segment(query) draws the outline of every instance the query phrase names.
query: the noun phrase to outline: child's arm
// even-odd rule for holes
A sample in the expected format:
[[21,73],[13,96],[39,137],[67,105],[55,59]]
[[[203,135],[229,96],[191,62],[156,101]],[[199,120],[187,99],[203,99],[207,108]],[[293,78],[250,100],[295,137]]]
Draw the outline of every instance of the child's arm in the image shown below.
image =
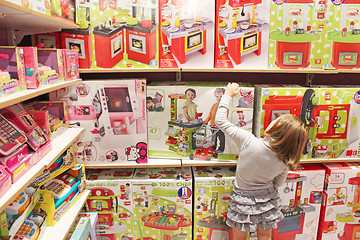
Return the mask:
[[288,172],[288,168],[286,167],[283,172],[274,178],[273,183],[276,188],[277,188],[284,184],[285,183]]
[[231,84],[229,83],[225,91],[225,94],[223,95],[216,113],[215,123],[222,131],[230,136],[240,148],[240,151],[243,147],[245,142],[246,142],[251,138],[255,138],[255,136],[251,133],[242,129],[238,127],[232,123],[227,119],[228,109],[232,99],[232,97],[236,95],[239,91],[239,85],[234,83]]

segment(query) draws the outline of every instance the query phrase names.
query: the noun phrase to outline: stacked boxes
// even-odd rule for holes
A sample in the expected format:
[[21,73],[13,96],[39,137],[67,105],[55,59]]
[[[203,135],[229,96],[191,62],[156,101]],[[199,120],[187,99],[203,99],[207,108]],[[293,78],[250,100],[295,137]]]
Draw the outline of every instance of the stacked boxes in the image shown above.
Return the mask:
[[[217,99],[219,102],[227,83],[198,83],[187,83],[173,84],[165,83],[154,83],[149,86],[147,92],[148,125],[149,145],[149,157],[158,157],[184,159],[195,159],[208,160],[217,158],[227,160],[237,160],[238,148],[234,142],[225,136],[215,125],[214,121],[217,108]],[[228,117],[229,121],[248,131],[252,131],[253,102],[254,96],[253,92],[254,88],[247,84],[241,84],[241,93],[234,97],[230,106]],[[190,112],[190,106],[194,106],[195,112]],[[185,114],[184,107],[188,109]]]
[[98,224],[97,233],[104,238],[113,239],[130,239],[134,236],[133,227],[133,203],[131,191],[132,185],[133,169],[105,169],[103,170],[96,170],[88,172],[87,188],[91,191],[91,195],[87,198],[86,206],[88,211],[98,211]]
[[194,181],[194,203],[193,214],[194,228],[193,230],[194,240],[211,239],[232,239],[232,230],[226,224],[228,206],[230,199],[230,195],[232,192],[235,179],[235,167],[193,167]]
[[185,167],[183,168],[164,168],[142,169],[136,169],[133,180],[133,192],[135,232],[135,239],[145,239],[168,240],[177,239],[192,240],[192,179],[191,168]]

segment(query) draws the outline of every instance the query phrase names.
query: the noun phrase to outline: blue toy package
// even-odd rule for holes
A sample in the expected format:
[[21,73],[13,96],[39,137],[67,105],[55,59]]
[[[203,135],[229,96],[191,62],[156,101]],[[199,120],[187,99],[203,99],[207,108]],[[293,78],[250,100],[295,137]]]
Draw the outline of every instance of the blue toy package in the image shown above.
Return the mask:
[[79,215],[72,227],[72,228],[65,239],[68,240],[93,240],[91,233],[91,222],[89,217],[86,217]]
[[78,215],[80,216],[84,216],[90,218],[91,230],[90,232],[91,236],[91,240],[97,240],[97,237],[95,229],[96,229],[96,226],[98,222],[98,213],[96,212],[83,212]]

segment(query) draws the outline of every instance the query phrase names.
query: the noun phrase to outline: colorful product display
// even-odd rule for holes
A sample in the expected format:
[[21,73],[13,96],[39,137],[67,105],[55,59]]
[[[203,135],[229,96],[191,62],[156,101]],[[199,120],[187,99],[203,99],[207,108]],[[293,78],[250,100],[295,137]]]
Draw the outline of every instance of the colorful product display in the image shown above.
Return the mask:
[[[165,83],[154,83],[149,86],[147,90],[147,96],[149,147],[149,156],[166,158],[211,160],[216,158],[226,160],[237,160],[238,148],[232,140],[226,137],[224,133],[217,128],[215,124],[215,118],[218,102],[223,94],[227,83],[198,83],[190,82],[188,83],[173,84]],[[229,121],[246,130],[252,131],[253,104],[254,98],[254,88],[247,84],[242,84],[240,93],[234,97],[230,106],[228,117]]]
[[269,18],[270,1],[254,0],[246,0],[242,1],[232,0],[216,0],[216,25],[215,29],[216,33],[215,54],[214,68],[221,68],[255,69],[266,69],[267,67],[268,46],[269,38]]
[[356,239],[360,235],[359,212],[359,196],[360,192],[359,187],[360,181],[360,165],[357,163],[327,163],[323,165],[326,170],[326,176],[324,192],[324,199],[321,210],[318,237],[319,240],[332,239],[336,238],[341,240]]
[[166,168],[136,169],[133,179],[134,224],[135,239],[169,240],[173,239],[192,240],[192,179],[191,168],[185,167],[183,168]]
[[233,238],[231,228],[227,226],[226,222],[227,216],[227,211],[235,179],[235,167],[193,167],[194,183],[194,201],[193,215],[194,227],[193,232],[194,240],[205,240],[203,239],[214,240],[220,239],[225,240],[232,240]]
[[215,10],[214,1],[210,0],[201,1],[181,0],[174,1],[166,0],[160,0],[159,10],[161,27],[159,31],[160,38],[159,45],[160,68],[200,68],[204,69],[213,67],[214,45],[214,18]]
[[66,67],[65,57],[63,56],[64,52],[62,49],[38,49],[37,53],[38,57],[38,61],[40,66],[48,66],[50,69],[45,72],[44,75],[45,75],[43,79],[41,80],[46,84],[52,84],[65,79]]
[[359,119],[360,113],[359,89],[343,86],[326,87],[322,86],[310,88],[295,86],[271,86],[257,85],[256,88],[258,101],[255,105],[256,107],[254,116],[254,132],[256,136],[263,137],[263,130],[267,128],[271,121],[281,114],[287,113],[294,114],[302,120],[308,130],[308,143],[304,152],[303,159],[310,159],[314,158],[325,159],[340,159],[358,158],[360,153],[359,149],[360,135]]
[[87,174],[87,187],[91,192],[91,193],[86,202],[86,207],[88,211],[96,211],[98,214],[98,226],[96,229],[96,233],[100,236],[98,237],[111,240],[122,239],[134,239],[134,207],[132,191],[132,185],[133,169],[104,169],[102,170],[90,170]]
[[73,22],[75,21],[75,0],[47,0],[50,4],[51,15],[69,20]]
[[283,185],[278,189],[282,202],[281,211],[285,218],[278,223],[278,228],[273,230],[272,237],[277,240],[300,239],[310,239],[314,240],[317,239],[317,234],[321,206],[325,175],[325,170],[321,166],[314,164],[304,164],[300,166],[299,170],[293,171],[289,171],[284,185]]
[[146,81],[142,79],[131,80],[107,81],[88,81],[50,93],[50,99],[59,99],[68,101],[69,117],[71,126],[76,126],[86,128],[85,133],[73,145],[76,157],[78,163],[83,163],[87,165],[120,165],[133,164],[134,161],[138,163],[147,163],[147,135],[146,112],[145,100],[146,88]]

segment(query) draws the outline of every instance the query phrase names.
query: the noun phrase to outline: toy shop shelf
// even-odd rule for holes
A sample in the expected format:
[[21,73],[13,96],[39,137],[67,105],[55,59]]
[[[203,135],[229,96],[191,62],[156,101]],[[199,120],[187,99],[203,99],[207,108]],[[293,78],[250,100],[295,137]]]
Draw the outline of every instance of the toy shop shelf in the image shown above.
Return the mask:
[[71,128],[68,129],[58,137],[51,141],[52,146],[52,150],[42,159],[24,174],[19,180],[14,183],[11,187],[0,199],[0,212],[2,212],[26,187],[32,183],[35,178],[39,175],[55,161],[73,142],[85,129],[79,128]]
[[339,158],[335,159],[316,159],[300,160],[301,165],[302,164],[307,163],[330,163],[347,162],[360,162],[360,158]]
[[67,81],[63,81],[63,82],[50,85],[43,86],[39,88],[35,89],[29,89],[19,92],[3,97],[0,98],[0,108],[4,108],[4,107],[12,105],[16,103],[24,101],[49,92],[53,91],[78,83],[82,81],[81,79],[76,79],[78,80]]
[[179,159],[174,159],[152,158],[148,158],[148,162],[147,163],[137,164],[127,164],[114,166],[112,165],[86,165],[84,166],[88,169],[97,169],[116,168],[150,168],[169,167],[181,167],[182,165],[181,160]]
[[150,68],[123,68],[119,69],[113,68],[115,69],[79,69],[80,73],[120,73],[125,72],[123,73],[130,72],[182,72],[180,71],[182,70],[173,68],[169,69]]
[[9,1],[0,0],[0,27],[10,29],[17,30],[20,34],[25,35],[39,33],[52,32],[61,30],[63,28],[78,28],[78,25],[71,21],[65,19],[59,18],[35,11],[31,10],[28,8],[12,3]]
[[198,160],[182,159],[182,166],[235,166],[237,165],[237,161],[229,160],[219,160],[215,159],[207,160]]
[[282,70],[280,69],[276,70],[264,69],[227,69],[217,68],[214,68],[210,69],[181,69],[182,72],[232,72],[257,73],[296,73],[300,74],[303,73],[322,74],[336,74],[340,71],[336,70],[299,70],[293,69],[295,70],[289,69]]
[[61,240],[65,239],[65,238],[76,218],[80,212],[86,200],[90,193],[90,190],[86,190],[77,201],[54,226],[48,226],[45,230],[45,231],[41,236],[40,240]]

